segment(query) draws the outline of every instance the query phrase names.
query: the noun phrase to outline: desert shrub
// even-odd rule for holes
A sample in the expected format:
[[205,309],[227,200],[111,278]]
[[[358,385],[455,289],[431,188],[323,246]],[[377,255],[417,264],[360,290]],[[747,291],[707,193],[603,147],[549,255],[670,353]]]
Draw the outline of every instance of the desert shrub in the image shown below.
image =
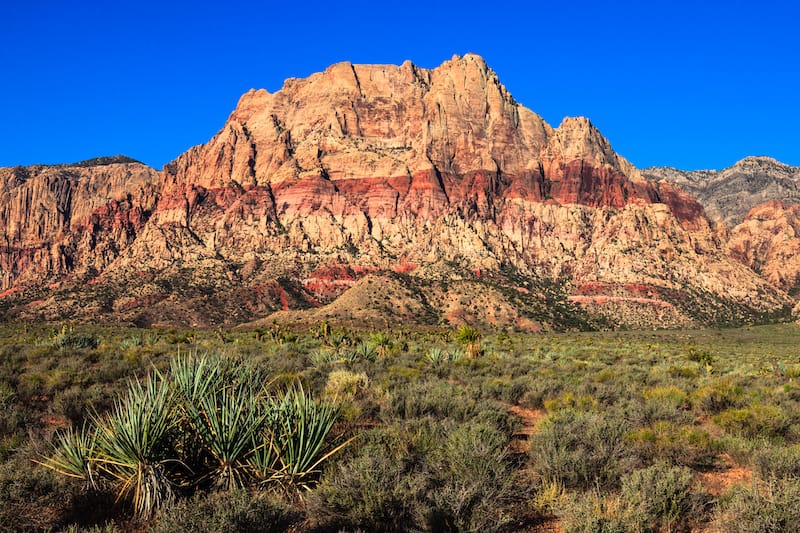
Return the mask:
[[561,529],[566,533],[627,533],[638,530],[638,527],[630,528],[630,521],[624,516],[624,512],[618,498],[611,496],[602,496],[598,491],[587,494],[577,494],[567,500],[557,513],[561,523]]
[[581,395],[577,395],[570,391],[567,391],[558,396],[559,397],[543,400],[544,408],[548,411],[556,411],[566,409],[578,410],[583,411],[595,409],[599,406],[598,400],[592,396],[587,394]]
[[372,432],[365,437],[367,441],[356,455],[338,464],[324,475],[319,486],[309,494],[306,501],[309,515],[331,527],[364,528],[371,530],[391,531],[400,529],[404,524],[410,527],[415,523],[415,508],[422,499],[429,483],[423,463],[431,441],[427,431],[392,427]]
[[734,434],[750,437],[760,437],[771,439],[784,437],[789,429],[790,425],[788,420],[779,407],[771,405],[761,404],[755,404],[748,407],[736,409],[729,409],[714,416],[713,420],[725,430]]
[[480,386],[482,396],[488,398],[499,400],[512,404],[517,404],[524,394],[527,392],[530,380],[527,376],[520,378],[496,377],[482,381]]
[[538,431],[531,437],[529,455],[534,471],[546,480],[558,481],[568,488],[614,487],[618,484],[620,475],[635,461],[634,452],[627,444],[625,437],[630,428],[624,417],[616,411],[598,412],[580,412],[572,410],[561,410],[550,414],[540,422]]
[[689,468],[669,465],[665,463],[656,463],[650,467],[632,472],[622,477],[620,498],[626,510],[624,514],[630,524],[642,524],[647,530],[672,531],[677,523],[686,523],[688,519],[699,514],[702,504],[702,496],[693,494],[692,489],[693,472]]
[[78,424],[82,423],[91,411],[103,412],[111,406],[111,398],[101,385],[95,384],[88,387],[74,386],[69,387],[54,394],[52,404],[52,409],[55,414],[61,415],[68,419],[72,424]]
[[800,445],[796,444],[788,447],[773,447],[759,448],[754,452],[752,461],[754,469],[762,479],[783,478],[796,480],[800,479]]
[[628,441],[637,452],[642,463],[663,460],[673,464],[699,468],[709,467],[714,463],[717,453],[717,447],[713,440],[707,432],[699,428],[687,425],[678,425],[671,422],[659,421],[650,426],[631,431],[626,437]]
[[198,495],[192,498],[182,500],[162,509],[159,513],[151,530],[155,533],[178,533],[182,532],[201,533],[264,533],[285,531],[293,519],[293,513],[285,504],[275,498],[262,494],[254,494],[245,490],[238,490],[228,493],[214,493],[207,495]]
[[510,516],[503,512],[505,506],[524,495],[525,487],[517,484],[506,448],[506,436],[490,427],[481,425],[463,425],[449,432],[443,444],[434,453],[432,459],[432,469],[439,481],[428,495],[430,513],[428,517],[429,527],[434,530],[461,531],[495,531],[510,523]]
[[744,392],[741,386],[735,385],[729,380],[725,379],[700,388],[693,393],[690,397],[690,401],[693,407],[698,411],[703,414],[711,415],[719,413],[724,410],[740,406],[744,400]]
[[371,432],[359,452],[327,472],[318,488],[309,495],[307,501],[309,515],[319,519],[329,528],[360,528],[385,531],[408,530],[460,531],[497,530],[509,521],[508,506],[525,497],[526,491],[515,478],[513,465],[508,456],[506,436],[489,426],[475,423],[459,424],[422,419],[412,424],[391,427]]
[[800,532],[800,485],[794,480],[773,480],[763,487],[751,486],[746,487],[738,486],[722,501],[715,517],[714,524],[718,530],[727,533]]
[[457,423],[470,422],[488,424],[509,436],[517,426],[517,420],[509,413],[506,405],[490,400],[479,401],[470,394],[470,390],[439,380],[411,383],[406,386],[393,388],[389,395],[389,402],[382,406],[381,415],[386,420],[399,419],[410,420],[428,417]]
[[641,415],[643,423],[651,423],[658,420],[679,421],[691,421],[692,416],[687,410],[689,406],[688,395],[682,390],[674,386],[661,386],[645,389],[642,393],[643,402]]
[[562,394],[564,387],[559,383],[553,380],[541,378],[533,380],[528,384],[528,389],[519,400],[519,405],[530,408],[539,409],[544,407],[544,402],[548,399],[555,398]]
[[65,519],[78,486],[69,480],[57,476],[49,470],[38,467],[33,461],[46,451],[43,442],[28,441],[19,446],[12,455],[0,464],[0,530],[8,526],[10,531],[43,531],[52,530]]
[[364,373],[357,373],[346,370],[336,370],[331,372],[328,376],[324,391],[325,397],[332,399],[339,399],[351,401],[362,394],[369,386],[369,377]]
[[476,402],[460,387],[439,381],[423,381],[421,382],[411,383],[407,386],[394,388],[391,392],[390,402],[383,411],[384,415],[405,419],[419,418],[430,415],[439,418],[451,418],[460,421],[470,418],[477,410]]

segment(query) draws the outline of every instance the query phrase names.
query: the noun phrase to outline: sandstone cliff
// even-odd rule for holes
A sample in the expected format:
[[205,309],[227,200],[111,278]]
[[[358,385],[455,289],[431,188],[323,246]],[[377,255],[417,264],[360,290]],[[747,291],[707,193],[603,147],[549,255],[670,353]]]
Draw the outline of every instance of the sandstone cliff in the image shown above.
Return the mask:
[[727,246],[732,256],[751,268],[768,281],[793,295],[797,295],[800,290],[800,204],[786,204],[776,201],[771,201],[754,208],[748,213],[743,222],[735,227],[731,232]]
[[147,166],[124,157],[115,157],[65,165],[0,168],[0,223],[4,229],[0,251],[0,290],[59,281],[70,275],[102,271],[118,256],[119,252],[133,242],[154,208],[160,183],[158,173]]
[[[295,309],[317,308],[314,317],[352,315],[353,307],[368,303],[373,315],[389,319],[401,307],[425,323],[476,322],[532,329],[576,325],[678,326],[747,320],[784,309],[790,300],[740,262],[730,260],[698,201],[668,182],[648,180],[615,151],[586,118],[567,118],[556,129],[515,101],[481,57],[466,54],[429,71],[407,62],[400,66],[338,64],[306,79],[290,79],[274,95],[262,90],[246,93],[220,132],[205,145],[193,148],[165,167],[157,195],[149,185],[126,199],[111,218],[142,208],[120,245],[91,264],[96,270],[91,285],[65,285],[11,311],[53,318],[74,313],[98,313],[136,322],[237,323]],[[78,214],[68,226],[55,219],[44,234],[50,250],[62,238],[79,243],[113,231],[72,231]],[[56,276],[86,267],[97,254],[81,252],[70,263],[49,268]],[[83,216],[107,205],[95,198]],[[40,224],[30,219],[24,230],[35,235]],[[397,287],[388,303],[381,287]],[[9,284],[23,279],[19,273],[9,276]]]

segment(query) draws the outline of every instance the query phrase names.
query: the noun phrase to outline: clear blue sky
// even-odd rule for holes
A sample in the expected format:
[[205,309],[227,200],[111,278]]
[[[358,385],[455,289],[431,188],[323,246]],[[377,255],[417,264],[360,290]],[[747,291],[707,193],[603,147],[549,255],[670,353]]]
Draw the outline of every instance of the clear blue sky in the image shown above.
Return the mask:
[[749,2],[717,1],[557,2],[446,2],[428,1],[362,2],[188,2],[150,1],[88,2],[43,0],[39,2],[8,1],[3,7],[0,47],[0,165],[71,162],[102,155],[125,154],[159,168],[191,146],[206,142],[223,124],[241,94],[252,87],[276,91],[286,77],[304,77],[339,61],[399,64],[406,59],[429,69],[454,55],[473,51],[483,56],[517,100],[557,126],[564,116],[587,115],[610,140],[615,149],[638,166],[667,165],[688,169],[725,167],[747,155],[766,155],[800,166],[800,13],[790,0]]

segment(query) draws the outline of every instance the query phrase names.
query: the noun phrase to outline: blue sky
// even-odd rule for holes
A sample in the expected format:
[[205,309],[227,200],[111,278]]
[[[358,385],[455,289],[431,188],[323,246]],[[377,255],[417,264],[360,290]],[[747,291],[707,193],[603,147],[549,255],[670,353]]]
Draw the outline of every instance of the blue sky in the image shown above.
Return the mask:
[[203,143],[220,129],[242,93],[252,87],[276,91],[287,77],[304,77],[339,61],[400,64],[406,59],[431,69],[455,54],[474,52],[483,56],[517,100],[557,126],[564,116],[586,115],[607,136],[616,150],[638,166],[667,165],[686,169],[723,168],[748,155],[766,155],[800,166],[800,41],[797,37],[798,9],[790,1],[728,2],[639,1],[635,2],[416,2],[166,2],[73,2],[46,0],[38,2],[9,2],[4,6],[0,48],[0,165],[71,162],[102,155],[125,154],[159,168],[193,145]]

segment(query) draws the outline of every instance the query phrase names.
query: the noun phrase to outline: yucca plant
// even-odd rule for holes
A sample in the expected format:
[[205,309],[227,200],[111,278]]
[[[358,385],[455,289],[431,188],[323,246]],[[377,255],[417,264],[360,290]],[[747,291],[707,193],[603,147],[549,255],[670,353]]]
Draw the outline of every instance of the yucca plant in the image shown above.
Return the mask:
[[310,489],[315,477],[320,471],[320,465],[331,456],[343,448],[349,441],[333,447],[328,446],[327,438],[338,415],[338,408],[332,404],[314,401],[309,394],[304,391],[301,385],[289,389],[282,397],[273,400],[268,409],[263,441],[257,445],[255,452],[250,457],[250,465],[265,484],[275,483],[287,490],[299,491],[303,489]]
[[207,475],[217,489],[231,491],[247,486],[249,465],[246,460],[253,450],[253,442],[261,433],[267,413],[259,394],[254,388],[242,385],[238,386],[226,386],[214,391],[210,391],[195,404],[187,404],[190,423],[211,459],[212,465]]
[[376,352],[382,357],[386,356],[391,348],[393,343],[391,337],[386,333],[381,331],[375,334],[371,338],[371,342],[375,348]]
[[376,356],[376,351],[374,346],[369,343],[363,342],[356,346],[352,353],[353,353],[355,357],[355,361],[359,359],[369,361],[374,361]]
[[481,349],[481,333],[476,329],[467,325],[461,326],[456,334],[456,340],[466,348],[467,356],[471,359],[473,359],[480,355]]
[[97,480],[95,475],[92,456],[95,448],[95,434],[87,428],[85,423],[78,432],[71,427],[56,434],[53,455],[42,460],[35,462],[65,476],[84,480],[88,489],[96,487]]
[[195,403],[207,394],[209,390],[215,389],[223,379],[223,370],[221,360],[218,356],[198,355],[183,355],[179,354],[170,362],[170,377],[175,389],[181,400],[190,403]]
[[325,349],[312,351],[309,355],[309,359],[311,363],[315,366],[322,366],[326,364],[336,362],[339,358],[338,354]]
[[464,352],[460,349],[459,348],[455,348],[448,353],[448,357],[449,361],[453,362],[457,362],[463,359],[464,357]]
[[436,364],[440,364],[448,359],[448,354],[442,348],[434,347],[429,349],[427,353],[427,358],[431,363]]
[[264,400],[261,386],[262,378],[257,370],[238,359],[223,359],[216,355],[196,355],[173,359],[171,366],[171,377],[180,399],[181,422],[185,427],[180,444],[181,453],[195,461],[199,470],[193,482],[201,482],[210,479],[214,488],[230,491],[246,486],[249,476],[246,458],[253,450],[252,442],[261,432],[265,417]]
[[172,432],[175,426],[175,404],[173,390],[169,383],[154,373],[143,384],[131,380],[127,396],[115,402],[111,412],[103,416],[93,415],[92,419],[97,431],[93,457],[98,471],[110,479],[117,489],[117,499],[130,498],[136,518],[147,518],[156,509],[172,499],[174,492],[173,484],[167,476],[167,464],[178,461],[172,455]]

